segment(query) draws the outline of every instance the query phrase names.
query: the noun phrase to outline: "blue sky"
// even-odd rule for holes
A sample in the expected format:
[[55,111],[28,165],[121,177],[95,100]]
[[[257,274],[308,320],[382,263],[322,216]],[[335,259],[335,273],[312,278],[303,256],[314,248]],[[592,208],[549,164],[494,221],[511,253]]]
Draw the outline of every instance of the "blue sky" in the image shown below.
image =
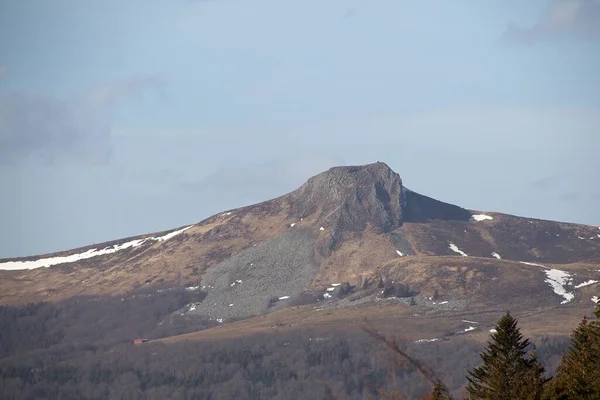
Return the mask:
[[600,4],[591,0],[534,1],[498,0],[482,1],[314,0],[114,1],[0,1],[0,183],[3,189],[0,199],[0,258],[54,251],[197,222],[217,212],[271,198],[294,189],[311,176],[335,165],[384,161],[400,174],[408,188],[464,207],[566,221],[600,225],[600,156]]

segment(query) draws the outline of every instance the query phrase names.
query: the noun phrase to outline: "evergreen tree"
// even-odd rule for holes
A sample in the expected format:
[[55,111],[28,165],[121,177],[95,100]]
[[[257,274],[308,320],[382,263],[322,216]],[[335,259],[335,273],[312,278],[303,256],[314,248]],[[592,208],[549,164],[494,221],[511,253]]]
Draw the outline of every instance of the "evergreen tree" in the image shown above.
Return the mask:
[[[555,378],[549,391],[549,397],[553,399],[600,399],[600,325],[597,321],[589,323],[585,316],[582,321],[572,334],[570,346],[566,353],[563,356]],[[600,307],[596,307],[595,315],[600,314]]]
[[538,360],[534,345],[534,349],[531,353],[528,360],[530,366],[525,376],[525,379],[520,398],[531,400],[538,400],[542,399],[544,389],[549,379],[543,377],[545,369]]
[[439,381],[438,380],[434,387],[431,394],[427,399],[428,400],[453,400],[453,399],[445,385]]
[[528,339],[524,339],[517,325],[517,321],[507,312],[496,324],[496,332],[492,334],[492,340],[481,355],[484,364],[468,372],[468,382],[467,390],[469,394],[469,399],[496,400],[508,400],[531,399],[539,398],[544,382],[542,376],[544,368],[538,363],[534,353],[531,357],[525,357],[530,343]]

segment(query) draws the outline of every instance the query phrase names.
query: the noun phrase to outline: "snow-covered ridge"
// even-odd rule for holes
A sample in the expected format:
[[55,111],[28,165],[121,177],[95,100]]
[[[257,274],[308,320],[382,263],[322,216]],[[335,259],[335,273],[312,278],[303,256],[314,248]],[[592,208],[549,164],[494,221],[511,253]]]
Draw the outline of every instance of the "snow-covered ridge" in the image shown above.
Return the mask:
[[115,253],[121,250],[140,246],[150,241],[159,242],[166,241],[182,233],[193,226],[193,225],[171,232],[162,236],[145,238],[132,240],[121,244],[111,246],[101,249],[93,248],[81,253],[74,254],[66,256],[61,256],[46,258],[30,261],[12,261],[0,263],[0,270],[14,270],[33,269],[47,267],[60,264],[70,263],[103,255]]

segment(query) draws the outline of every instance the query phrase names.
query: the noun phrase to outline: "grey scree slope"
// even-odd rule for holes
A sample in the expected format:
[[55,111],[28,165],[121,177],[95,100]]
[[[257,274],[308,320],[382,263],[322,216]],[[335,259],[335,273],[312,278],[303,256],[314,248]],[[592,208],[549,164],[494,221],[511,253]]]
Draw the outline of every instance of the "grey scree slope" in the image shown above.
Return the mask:
[[[226,320],[230,318],[245,317],[266,313],[269,299],[274,296],[278,297],[289,296],[293,298],[309,287],[318,270],[313,258],[315,237],[315,233],[308,229],[292,227],[279,236],[256,245],[207,270],[202,279],[202,284],[208,294],[202,303],[197,305],[193,313],[215,319]],[[281,300],[273,310],[285,304],[287,300]]]

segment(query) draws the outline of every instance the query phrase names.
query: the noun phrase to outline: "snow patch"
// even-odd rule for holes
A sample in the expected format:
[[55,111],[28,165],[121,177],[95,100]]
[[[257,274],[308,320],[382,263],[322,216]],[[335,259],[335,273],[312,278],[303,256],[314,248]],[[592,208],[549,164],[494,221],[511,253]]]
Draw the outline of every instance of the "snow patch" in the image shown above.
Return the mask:
[[332,298],[332,296],[328,293],[324,293],[323,297],[326,299]]
[[465,257],[469,256],[468,255],[458,248],[455,244],[451,243],[450,242],[449,247],[450,249],[456,253],[457,253]]
[[501,257],[497,252],[493,252],[492,255],[494,257],[498,259],[501,259]]
[[598,283],[598,281],[594,280],[589,280],[587,281],[582,283],[575,286],[577,289],[582,287],[590,285],[596,283]]
[[401,257],[405,255],[399,250],[396,250],[396,253]]
[[466,327],[463,332],[468,332],[476,329],[476,328],[470,325],[467,329]]
[[145,243],[150,241],[161,242],[166,241],[182,233],[193,226],[191,226],[175,231],[159,237],[151,237],[140,239],[131,240],[131,241],[101,249],[94,248],[81,253],[74,254],[66,256],[62,256],[46,258],[30,261],[11,261],[0,264],[0,270],[12,270],[33,269],[74,262],[99,256],[115,253],[121,250],[140,246]]
[[478,322],[466,320],[461,320],[461,322],[465,323],[474,324],[478,324]]
[[534,266],[542,267],[543,268],[548,269],[548,267],[543,265],[529,262],[520,261],[520,263],[527,265]]
[[564,285],[570,284],[571,280],[572,280],[571,275],[567,272],[555,269],[550,269],[545,271],[547,278],[545,281],[547,283],[553,288],[554,293],[561,296],[565,299],[560,303],[563,304],[567,303],[574,299],[574,294],[567,291]]
[[476,214],[478,215],[473,215],[471,216],[471,220],[477,221],[492,220],[493,220],[493,217],[487,215],[481,214]]
[[219,323],[223,323],[223,319],[220,318],[215,320]]
[[157,238],[152,237],[145,240],[162,241],[166,241],[182,233],[188,229],[192,227],[193,226],[189,226],[173,232],[172,232],[160,237],[155,237]]
[[278,298],[280,299],[278,300],[285,300],[290,298],[290,296],[283,296]]
[[342,284],[340,283],[333,283],[331,284],[330,285],[330,286],[335,287],[339,286]]
[[320,231],[324,231],[325,230],[324,227],[320,227]]
[[[191,287],[187,287],[184,289],[190,291],[194,291],[200,288],[199,287],[199,286],[189,286]],[[160,292],[162,292],[162,290],[157,290]]]
[[235,304],[232,303],[228,305],[230,306],[228,307],[231,307]]
[[597,304],[597,302],[598,304],[600,300],[598,296],[593,296],[591,299],[591,301]]
[[491,330],[490,328],[490,333],[497,333],[497,330],[493,328]]
[[447,302],[449,301],[443,301],[439,303],[440,305],[445,304],[449,303]]
[[294,227],[296,223],[292,223],[291,222],[290,227]]
[[415,341],[414,343],[422,343],[435,342],[441,339],[437,338],[433,338],[431,339],[420,339]]

